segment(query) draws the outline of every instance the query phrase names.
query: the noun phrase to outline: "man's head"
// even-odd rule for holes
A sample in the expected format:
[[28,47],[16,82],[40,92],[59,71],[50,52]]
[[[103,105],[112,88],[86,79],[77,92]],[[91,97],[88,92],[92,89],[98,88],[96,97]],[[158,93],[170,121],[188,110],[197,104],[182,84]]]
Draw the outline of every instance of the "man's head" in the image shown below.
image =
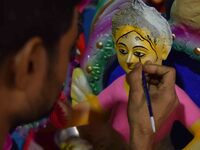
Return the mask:
[[77,13],[74,9],[78,2],[78,0],[71,1],[66,0],[0,0],[0,77],[0,94],[1,98],[0,103],[2,113],[7,113],[6,119],[9,118],[12,123],[16,125],[20,123],[31,121],[37,119],[47,114],[51,109],[59,93],[61,87],[66,75],[67,66],[69,59],[71,49],[75,41],[77,34]]
[[127,73],[131,71],[136,63],[140,61],[144,63],[149,60],[156,64],[162,64],[162,60],[166,59],[170,51],[172,42],[172,37],[169,25],[165,19],[154,9],[146,5],[140,0],[132,0],[132,3],[122,8],[113,16],[112,21],[112,32],[116,51],[119,63],[122,67]]

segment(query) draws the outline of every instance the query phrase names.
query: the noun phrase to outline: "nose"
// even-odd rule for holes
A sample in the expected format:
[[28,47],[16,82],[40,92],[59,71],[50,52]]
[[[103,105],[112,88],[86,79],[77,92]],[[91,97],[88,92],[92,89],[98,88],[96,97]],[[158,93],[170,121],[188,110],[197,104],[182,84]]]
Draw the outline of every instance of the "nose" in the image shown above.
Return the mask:
[[132,57],[132,53],[129,53],[127,59],[126,63],[127,61],[127,64],[131,63]]
[[127,67],[130,69],[132,69],[133,65],[133,59],[132,61],[133,54],[131,53],[129,53],[127,59],[126,64],[127,62]]

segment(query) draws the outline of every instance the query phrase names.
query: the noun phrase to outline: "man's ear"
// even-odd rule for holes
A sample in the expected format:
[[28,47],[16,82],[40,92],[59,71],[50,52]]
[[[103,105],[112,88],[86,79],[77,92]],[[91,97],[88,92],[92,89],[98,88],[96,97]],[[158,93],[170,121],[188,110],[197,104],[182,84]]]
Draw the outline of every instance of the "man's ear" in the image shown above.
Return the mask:
[[24,89],[29,90],[26,88],[30,88],[32,86],[33,89],[31,90],[34,90],[34,88],[39,88],[37,89],[41,88],[36,86],[41,86],[41,84],[45,77],[47,73],[47,66],[48,61],[47,52],[43,44],[42,39],[38,37],[33,37],[35,38],[31,38],[17,54],[15,57],[14,62],[14,81],[15,87],[20,89]]

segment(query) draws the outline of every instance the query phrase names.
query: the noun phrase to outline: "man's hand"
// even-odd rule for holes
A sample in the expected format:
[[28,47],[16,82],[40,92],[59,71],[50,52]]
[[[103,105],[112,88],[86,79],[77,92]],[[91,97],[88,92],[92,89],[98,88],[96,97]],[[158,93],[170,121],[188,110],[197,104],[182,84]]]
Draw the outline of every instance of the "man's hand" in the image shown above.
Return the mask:
[[144,94],[142,83],[142,69],[147,75],[148,85],[154,117],[157,131],[161,125],[167,118],[171,112],[175,109],[178,104],[178,99],[175,90],[175,70],[172,68],[164,66],[149,64],[149,63],[142,66],[139,62],[131,73],[127,75],[127,80],[130,86],[129,98],[128,107],[128,117],[130,126],[131,136],[131,149],[138,150],[136,149],[141,149],[148,150],[153,149],[153,139],[154,135],[151,127],[149,114],[148,109],[146,102],[146,98]]

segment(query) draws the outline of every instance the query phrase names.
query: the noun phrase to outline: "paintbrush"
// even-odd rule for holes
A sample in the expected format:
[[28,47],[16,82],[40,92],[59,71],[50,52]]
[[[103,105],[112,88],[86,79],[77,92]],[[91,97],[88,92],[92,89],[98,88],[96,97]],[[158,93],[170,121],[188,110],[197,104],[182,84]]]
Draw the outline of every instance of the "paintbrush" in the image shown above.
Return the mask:
[[[144,92],[146,99],[148,109],[150,117],[151,126],[154,133],[156,132],[155,123],[155,122],[154,118],[151,104],[151,100],[148,89],[147,84],[147,83],[144,71],[142,69],[142,83]],[[141,60],[139,56],[139,61],[141,64]]]

